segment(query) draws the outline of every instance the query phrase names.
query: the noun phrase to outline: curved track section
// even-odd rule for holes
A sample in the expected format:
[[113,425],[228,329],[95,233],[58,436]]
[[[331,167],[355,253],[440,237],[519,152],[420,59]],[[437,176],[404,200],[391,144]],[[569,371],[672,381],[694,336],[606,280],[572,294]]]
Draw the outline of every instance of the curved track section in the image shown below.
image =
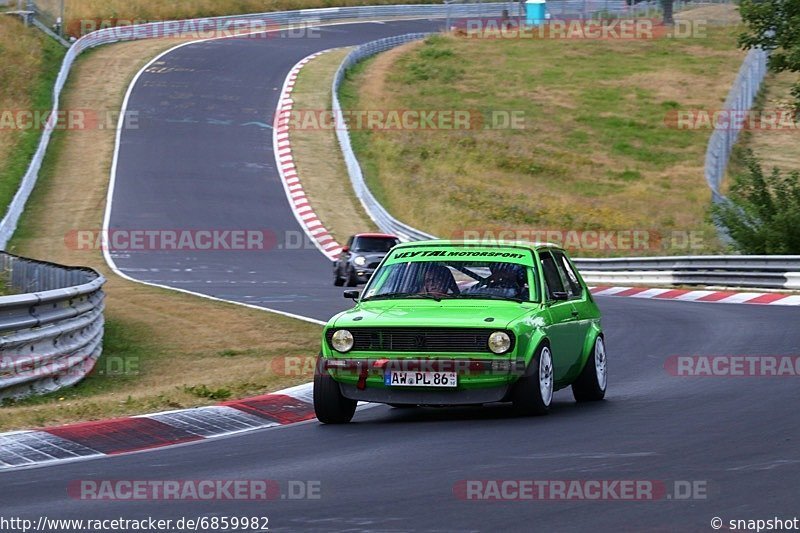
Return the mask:
[[299,60],[320,50],[357,44],[389,36],[438,29],[443,21],[420,20],[321,26],[303,37],[281,32],[246,38],[219,39],[183,46],[165,54],[142,72],[128,96],[127,113],[136,113],[136,127],[121,130],[108,215],[108,232],[127,236],[130,231],[182,232],[240,230],[249,235],[263,235],[268,249],[218,249],[210,251],[166,250],[164,245],[132,247],[113,252],[110,257],[123,274],[137,280],[325,321],[346,306],[339,289],[333,287],[330,261],[307,239],[291,210],[277,170],[272,141],[274,117],[286,75]]
[[[516,418],[507,407],[394,410],[383,406],[359,412],[351,426],[322,426],[314,422],[151,452],[2,474],[4,514],[69,518],[155,517],[269,515],[271,531],[707,531],[711,519],[791,517],[797,513],[797,482],[800,472],[797,378],[675,378],[664,369],[669,356],[679,354],[788,354],[800,344],[800,331],[784,324],[800,322],[800,310],[601,298],[610,355],[611,387],[607,401],[597,405],[575,405],[568,391],[557,392],[552,415],[541,418]],[[166,480],[237,479],[320,480],[322,499],[300,501],[278,500],[266,502],[80,501],[66,495],[69,482],[82,479],[99,480],[151,479]],[[708,483],[706,500],[614,501],[531,501],[509,502],[463,501],[454,490],[461,480],[589,480],[688,480]]]

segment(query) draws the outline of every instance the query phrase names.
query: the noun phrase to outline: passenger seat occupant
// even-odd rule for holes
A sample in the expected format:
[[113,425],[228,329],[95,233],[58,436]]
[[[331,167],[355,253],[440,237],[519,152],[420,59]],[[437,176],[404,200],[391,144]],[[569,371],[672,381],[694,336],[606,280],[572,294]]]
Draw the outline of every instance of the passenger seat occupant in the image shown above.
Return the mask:
[[459,294],[459,289],[451,272],[448,268],[442,265],[432,264],[424,267],[422,285],[420,294],[427,294],[438,297],[455,294]]

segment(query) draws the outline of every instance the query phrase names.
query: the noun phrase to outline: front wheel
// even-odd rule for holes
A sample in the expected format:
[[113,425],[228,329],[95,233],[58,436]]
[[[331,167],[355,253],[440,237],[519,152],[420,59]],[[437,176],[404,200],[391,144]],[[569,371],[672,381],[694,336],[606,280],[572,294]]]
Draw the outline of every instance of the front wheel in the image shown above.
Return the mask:
[[604,399],[607,386],[607,366],[606,353],[603,338],[599,335],[595,341],[593,353],[588,359],[586,365],[578,378],[572,385],[573,396],[577,402],[598,401]]
[[357,401],[343,397],[338,383],[324,370],[317,370],[314,380],[313,399],[315,413],[318,420],[325,424],[340,424],[349,423],[353,417],[356,409]]
[[513,405],[517,411],[526,416],[547,414],[551,405],[554,389],[554,378],[552,354],[548,345],[543,343],[538,349],[525,375],[518,380],[514,387],[513,396]]
[[348,287],[356,287],[358,284],[358,279],[354,270],[350,269],[345,271],[347,272],[346,276],[346,283]]
[[344,286],[345,283],[345,279],[341,276],[339,274],[339,268],[335,266],[334,271],[334,285],[338,287]]

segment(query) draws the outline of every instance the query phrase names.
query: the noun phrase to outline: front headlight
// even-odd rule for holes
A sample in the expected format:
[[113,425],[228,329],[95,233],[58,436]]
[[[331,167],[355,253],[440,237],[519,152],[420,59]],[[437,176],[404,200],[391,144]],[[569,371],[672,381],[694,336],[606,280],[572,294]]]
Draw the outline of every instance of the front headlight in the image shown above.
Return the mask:
[[366,258],[362,256],[359,256],[354,259],[354,264],[358,266],[362,266],[366,265],[367,261]]
[[345,353],[351,350],[354,344],[354,338],[351,332],[343,329],[335,332],[332,337],[331,343],[334,349],[341,353]]
[[496,354],[502,354],[508,351],[511,346],[511,339],[507,333],[499,331],[491,334],[488,340],[489,349]]

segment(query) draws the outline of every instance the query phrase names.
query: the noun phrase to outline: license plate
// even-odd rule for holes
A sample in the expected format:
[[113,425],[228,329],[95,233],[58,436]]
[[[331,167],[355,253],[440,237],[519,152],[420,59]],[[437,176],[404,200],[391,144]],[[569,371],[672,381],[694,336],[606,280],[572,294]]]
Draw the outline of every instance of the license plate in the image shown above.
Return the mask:
[[457,375],[455,372],[407,371],[390,371],[385,374],[385,386],[414,387],[435,387],[452,388],[457,387]]

